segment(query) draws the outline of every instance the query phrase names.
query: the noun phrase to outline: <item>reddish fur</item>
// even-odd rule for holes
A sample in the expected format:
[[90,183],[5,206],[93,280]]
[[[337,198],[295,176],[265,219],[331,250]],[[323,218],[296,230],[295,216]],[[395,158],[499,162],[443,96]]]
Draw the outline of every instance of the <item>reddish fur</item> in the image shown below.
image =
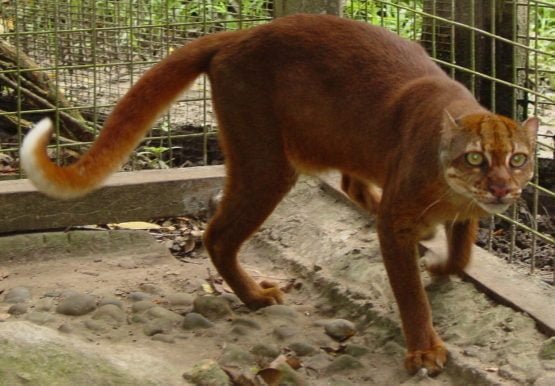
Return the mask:
[[[476,228],[476,217],[486,213],[467,198],[451,191],[444,178],[439,157],[446,110],[456,119],[470,114],[474,117],[464,124],[475,131],[485,116],[493,122],[501,121],[517,131],[518,124],[484,110],[463,86],[447,77],[419,45],[402,39],[378,27],[328,16],[296,15],[245,31],[217,34],[201,38],[184,46],[145,74],[116,107],[91,150],[76,164],[65,170],[52,166],[43,153],[41,165],[53,182],[84,190],[96,185],[120,164],[138,143],[156,116],[200,73],[208,73],[211,82],[214,106],[220,127],[221,145],[225,154],[228,174],[223,200],[206,233],[205,243],[216,268],[241,299],[253,309],[282,301],[280,291],[267,283],[259,286],[240,266],[236,256],[240,246],[262,223],[295,182],[298,172],[333,168],[342,171],[344,188],[361,206],[378,213],[378,229],[384,261],[399,308],[408,348],[406,367],[413,372],[424,366],[433,374],[439,372],[446,360],[446,350],[432,326],[431,312],[421,280],[416,253],[417,242],[437,224],[447,224],[450,256],[445,264],[431,269],[440,273],[460,273],[468,262]],[[383,188],[382,201],[374,185]]]

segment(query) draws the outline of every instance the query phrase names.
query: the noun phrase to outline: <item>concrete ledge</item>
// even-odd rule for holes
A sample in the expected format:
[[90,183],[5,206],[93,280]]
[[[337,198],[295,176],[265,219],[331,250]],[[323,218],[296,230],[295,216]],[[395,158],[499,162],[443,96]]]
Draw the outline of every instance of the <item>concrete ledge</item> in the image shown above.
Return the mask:
[[[552,289],[532,276],[520,272],[490,253],[476,246],[473,250],[473,261],[466,270],[465,278],[474,284],[479,289],[498,302],[530,315],[536,322],[539,330],[549,336],[555,336],[555,299],[552,294]],[[427,257],[443,259],[447,254],[446,239],[443,232],[438,232],[438,235],[431,240],[421,242]],[[348,199],[346,195],[341,191],[338,176],[333,173],[322,177],[324,188],[331,193],[344,199]],[[353,205],[362,212],[357,205]]]
[[209,196],[222,187],[225,174],[224,166],[210,166],[178,169],[154,170],[118,173],[110,178],[104,186],[95,192],[77,200],[64,201],[48,198],[36,190],[27,180],[0,181],[0,233],[37,230],[60,229],[76,225],[99,224],[184,215],[198,212],[206,209]]

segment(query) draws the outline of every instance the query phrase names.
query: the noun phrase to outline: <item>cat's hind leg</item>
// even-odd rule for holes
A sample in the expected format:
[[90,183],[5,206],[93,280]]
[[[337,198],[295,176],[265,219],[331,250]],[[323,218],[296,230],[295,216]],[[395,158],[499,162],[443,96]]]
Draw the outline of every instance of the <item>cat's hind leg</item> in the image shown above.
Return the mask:
[[204,235],[204,242],[214,265],[218,272],[241,300],[250,308],[254,309],[282,302],[282,293],[276,285],[267,282],[257,283],[240,265],[237,254],[244,241],[254,233],[295,183],[297,174],[282,152],[279,145],[269,145],[253,138],[253,143],[246,143],[238,139],[232,140],[228,138],[223,141],[226,156],[227,178],[222,199]]
[[381,198],[381,189],[374,185],[351,175],[344,173],[342,175],[341,186],[342,190],[348,195],[350,199],[362,208],[372,214],[377,214]]

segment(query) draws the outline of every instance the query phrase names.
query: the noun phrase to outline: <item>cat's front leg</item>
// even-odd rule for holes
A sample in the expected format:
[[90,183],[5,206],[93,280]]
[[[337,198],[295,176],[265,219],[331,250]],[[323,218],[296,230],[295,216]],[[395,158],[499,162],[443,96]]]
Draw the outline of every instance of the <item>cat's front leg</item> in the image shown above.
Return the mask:
[[448,249],[447,261],[428,264],[426,268],[431,274],[439,276],[444,275],[461,275],[464,269],[469,263],[471,259],[471,253],[473,244],[474,244],[478,227],[478,219],[471,218],[464,221],[460,221],[456,222],[452,221],[445,223],[445,232],[447,237]]
[[381,208],[378,220],[378,231],[383,258],[391,286],[399,308],[404,333],[408,350],[404,365],[410,373],[415,373],[424,367],[430,375],[436,375],[442,370],[447,358],[447,351],[442,341],[433,328],[431,311],[426,293],[421,281],[416,248],[418,238],[414,223],[410,218],[404,218],[400,212],[389,211],[385,208]]

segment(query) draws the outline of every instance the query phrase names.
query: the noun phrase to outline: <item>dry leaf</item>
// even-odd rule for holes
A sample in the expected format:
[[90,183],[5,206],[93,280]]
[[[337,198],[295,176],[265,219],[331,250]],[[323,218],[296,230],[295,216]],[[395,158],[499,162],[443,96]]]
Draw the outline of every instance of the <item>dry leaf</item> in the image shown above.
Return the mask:
[[111,229],[120,229],[141,230],[149,230],[160,229],[161,227],[160,225],[152,223],[139,221],[134,221],[136,222],[125,222],[113,224],[109,224],[109,227],[111,227]]
[[201,286],[204,292],[210,294],[214,294],[215,292],[214,288],[211,284],[207,283],[203,283]]
[[266,368],[262,370],[260,370],[256,375],[263,379],[265,383],[269,386],[279,386],[280,383],[283,377],[283,375],[282,371],[274,368]]

